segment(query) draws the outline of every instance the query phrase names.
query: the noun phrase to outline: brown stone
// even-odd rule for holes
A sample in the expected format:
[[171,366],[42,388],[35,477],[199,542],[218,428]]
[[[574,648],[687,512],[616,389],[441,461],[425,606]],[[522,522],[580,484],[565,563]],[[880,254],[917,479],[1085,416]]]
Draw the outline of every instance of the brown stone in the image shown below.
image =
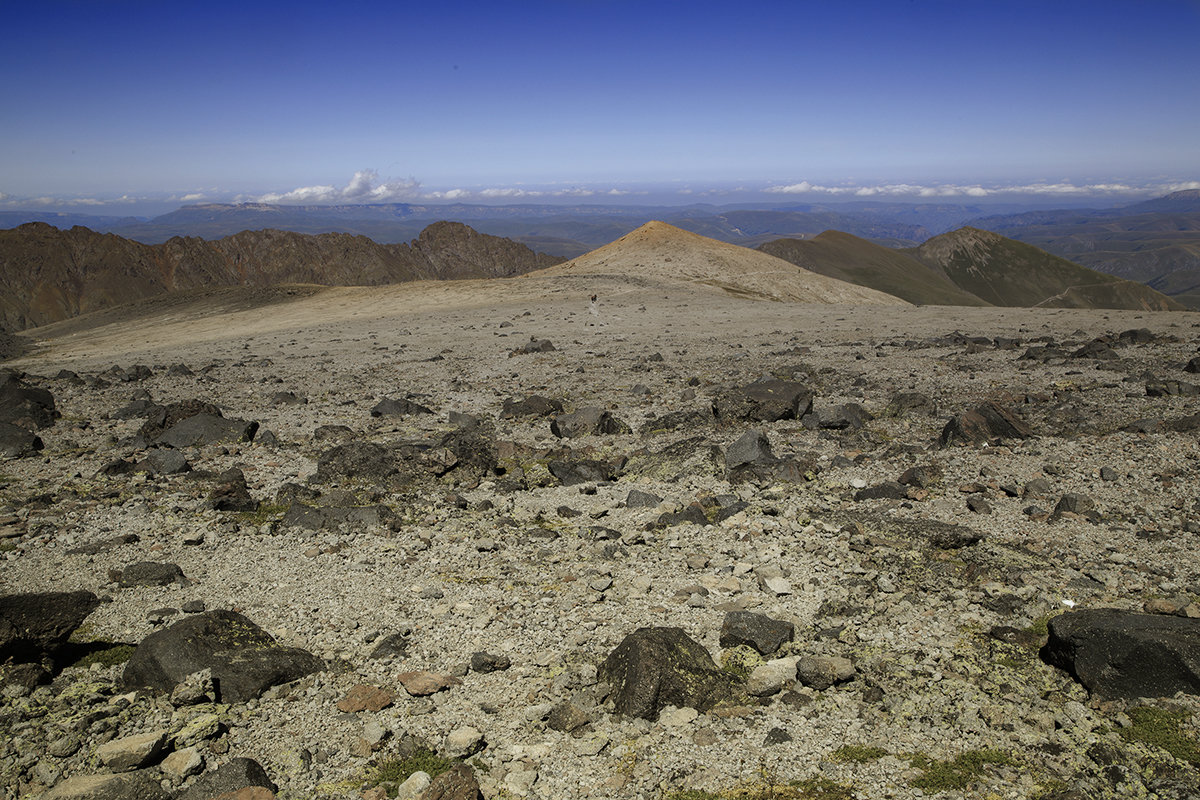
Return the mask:
[[275,800],[276,794],[267,788],[259,786],[251,786],[222,794],[213,798],[213,800]]
[[471,768],[463,763],[436,777],[429,786],[420,796],[420,800],[482,800],[482,794],[478,783]]
[[415,697],[427,696],[460,684],[461,680],[452,676],[440,674],[422,670],[404,672],[397,676],[398,680],[409,694]]
[[337,704],[338,711],[352,713],[366,711],[379,711],[393,704],[395,696],[392,692],[382,688],[364,684],[360,684],[353,687]]

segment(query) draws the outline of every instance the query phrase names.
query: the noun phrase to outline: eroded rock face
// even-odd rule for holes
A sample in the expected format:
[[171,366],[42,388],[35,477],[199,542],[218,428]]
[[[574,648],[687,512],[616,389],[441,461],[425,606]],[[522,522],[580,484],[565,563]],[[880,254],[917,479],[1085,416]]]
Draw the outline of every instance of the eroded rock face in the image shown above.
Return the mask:
[[1200,694],[1200,619],[1137,613],[1114,609],[1087,609],[1064,614],[1052,619],[1049,624],[1049,638],[1041,653],[1043,660],[1068,671],[1090,691],[1101,696],[1114,698],[1169,697],[1180,691],[1191,694]]
[[31,431],[51,427],[59,416],[52,393],[47,390],[29,385],[16,373],[10,370],[0,370],[0,422],[6,422]]
[[218,610],[191,617],[145,638],[138,646],[125,669],[123,681],[127,688],[147,688],[160,692],[169,692],[189,675],[203,669],[210,669],[220,702],[242,702],[258,696],[270,686],[295,680],[325,667],[319,658],[299,648],[281,646],[268,634],[244,616],[232,611]]
[[731,696],[732,677],[718,670],[707,650],[677,627],[650,627],[639,629],[625,638],[599,668],[598,677],[614,686],[614,703],[618,714],[655,720],[662,709],[669,705],[706,711]]

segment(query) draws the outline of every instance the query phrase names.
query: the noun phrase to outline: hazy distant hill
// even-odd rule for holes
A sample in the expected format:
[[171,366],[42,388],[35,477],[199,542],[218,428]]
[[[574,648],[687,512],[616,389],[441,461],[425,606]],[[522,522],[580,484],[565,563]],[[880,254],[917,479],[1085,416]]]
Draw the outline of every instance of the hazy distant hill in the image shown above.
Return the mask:
[[375,285],[420,279],[508,277],[555,264],[561,259],[537,253],[520,244],[477,232],[461,223],[441,222],[426,227],[411,244],[380,245],[364,237],[338,233],[310,235],[275,230],[246,231],[212,242],[195,237],[177,237],[158,245],[147,245],[111,234],[101,234],[79,226],[63,231],[44,223],[31,223],[0,233],[0,329],[19,330],[175,290],[232,285],[268,286],[281,283],[313,283],[331,285]]
[[1163,310],[1183,310],[1183,306],[1148,286],[1092,270],[1024,243],[987,231],[971,227],[964,228],[935,237],[916,248],[906,251],[931,268],[939,271],[961,288],[993,305]]
[[907,254],[839,231],[825,231],[811,240],[779,239],[760,245],[757,249],[811,271],[888,293],[917,304],[982,306],[990,304],[960,288],[942,273],[934,270]]
[[1193,308],[1200,308],[1200,190],[1188,190],[1114,210],[1072,210],[985,217],[970,223],[1033,245],[1096,270],[1146,284]]
[[682,206],[518,204],[508,205],[399,203],[295,206],[257,203],[189,205],[150,220],[129,221],[92,227],[149,244],[161,243],[174,236],[198,236],[211,240],[244,231],[268,228],[308,233],[341,232],[367,236],[381,243],[409,241],[427,225],[438,220],[464,221],[479,231],[519,241],[553,255],[571,258],[615,240],[651,220],[665,220],[680,228],[724,241],[754,246],[775,238],[811,236],[828,229],[836,229],[883,243],[898,245],[914,244],[982,213],[980,207],[949,204],[919,204],[858,202],[839,204],[791,204],[742,207],[695,204]]

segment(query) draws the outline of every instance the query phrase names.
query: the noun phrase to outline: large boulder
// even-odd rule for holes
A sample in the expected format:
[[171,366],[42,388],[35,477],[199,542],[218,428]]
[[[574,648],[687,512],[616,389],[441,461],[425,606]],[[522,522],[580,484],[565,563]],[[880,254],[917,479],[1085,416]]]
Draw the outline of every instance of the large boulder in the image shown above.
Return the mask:
[[377,443],[354,441],[345,444],[337,445],[323,452],[317,459],[317,469],[313,480],[319,483],[335,482],[341,479],[363,480],[377,483],[382,482],[398,471],[396,454],[392,450]]
[[1200,619],[1138,613],[1115,609],[1087,609],[1057,616],[1049,622],[1049,639],[1040,654],[1045,662],[1066,670],[1090,691],[1100,696],[1116,698],[1166,697],[1180,691],[1190,694],[1200,694]]
[[301,648],[281,646],[268,634],[244,616],[233,611],[218,610],[190,617],[147,637],[139,644],[125,669],[123,683],[127,689],[148,688],[154,691],[168,693],[191,674],[206,669],[211,669],[213,681],[220,702],[244,702],[260,695],[271,686],[295,680],[324,668],[322,660]]
[[157,770],[141,770],[131,773],[82,775],[69,778],[57,784],[48,792],[40,797],[44,800],[168,800],[172,795],[161,787],[161,773]]
[[44,444],[41,438],[25,427],[7,422],[0,421],[0,458],[18,458],[34,454],[44,448]]
[[227,442],[245,442],[252,441],[259,426],[258,422],[226,418],[206,413],[200,413],[177,422],[154,439],[154,443],[175,448],[197,447]]
[[1010,410],[1001,406],[990,400],[972,409],[952,417],[943,429],[938,443],[944,448],[955,444],[979,445],[999,439],[1020,439],[1029,438],[1034,435],[1033,430]]
[[10,370],[0,370],[0,422],[6,422],[32,431],[52,426],[59,416],[53,396],[48,390],[28,385],[19,374]]
[[595,434],[624,434],[632,431],[627,424],[604,409],[589,406],[581,408],[572,413],[560,415],[551,421],[550,428],[554,435],[561,438],[571,438]]
[[677,627],[646,627],[629,634],[610,654],[599,668],[599,679],[613,685],[616,711],[622,715],[656,720],[660,711],[669,705],[706,711],[731,697],[732,677],[718,669],[706,649]]
[[138,435],[148,442],[153,440],[180,421],[199,414],[206,414],[219,417],[223,416],[218,407],[213,404],[197,399],[191,399],[160,406],[155,405],[145,411],[146,421],[139,430]]
[[77,591],[6,595],[0,598],[0,664],[10,659],[19,662],[34,662],[62,647],[74,631],[99,604],[97,596],[89,591]]
[[177,796],[177,800],[208,800],[233,792],[252,787],[263,787],[273,792],[279,791],[262,766],[255,760],[243,756],[231,760],[215,770],[203,774],[189,787]]
[[813,392],[802,383],[771,378],[767,378],[726,391],[717,397],[713,405],[714,414],[723,420],[742,420],[762,422],[772,422],[787,419],[799,419],[812,411]]

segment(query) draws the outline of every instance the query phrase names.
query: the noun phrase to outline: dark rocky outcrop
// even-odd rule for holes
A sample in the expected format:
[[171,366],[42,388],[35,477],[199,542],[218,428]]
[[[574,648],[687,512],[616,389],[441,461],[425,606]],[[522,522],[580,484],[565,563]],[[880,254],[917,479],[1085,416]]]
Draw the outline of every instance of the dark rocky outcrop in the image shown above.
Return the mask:
[[798,382],[767,378],[721,393],[713,403],[714,414],[723,421],[742,420],[756,422],[772,422],[787,419],[799,419],[812,411],[813,392],[806,386]]
[[154,443],[175,448],[196,447],[227,442],[245,442],[252,441],[259,426],[258,422],[225,418],[206,413],[200,413],[182,420],[174,424],[154,439]]
[[793,640],[795,631],[792,623],[782,620],[777,620],[762,614],[744,611],[732,611],[725,614],[720,633],[720,646],[726,648],[745,645],[752,648],[763,656],[771,656],[785,643]]
[[52,426],[59,416],[52,393],[47,390],[30,385],[23,380],[20,374],[7,369],[0,371],[0,422],[9,423],[31,431],[39,430]]
[[943,447],[959,444],[979,445],[999,439],[1024,439],[1034,435],[1033,430],[1010,410],[993,401],[987,401],[972,409],[953,416],[943,429],[938,443]]
[[615,710],[622,715],[654,720],[665,706],[691,707],[704,712],[731,697],[732,680],[729,675],[718,670],[708,652],[678,627],[647,627],[631,633],[612,651],[599,668],[599,678],[613,686]]
[[159,692],[169,692],[189,675],[204,669],[211,669],[215,689],[221,702],[242,702],[257,697],[270,686],[291,681],[324,668],[324,663],[317,657],[299,648],[281,646],[268,634],[244,616],[233,611],[217,610],[190,617],[145,638],[138,646],[125,669],[123,683],[128,689],[147,688]]
[[203,774],[190,786],[177,796],[176,800],[208,800],[250,787],[263,787],[275,793],[279,788],[271,781],[264,768],[255,760],[245,757],[233,758],[213,771]]
[[1179,691],[1200,695],[1200,619],[1137,613],[1115,609],[1087,609],[1059,615],[1048,622],[1049,638],[1041,653],[1043,661],[1066,670],[1091,692],[1104,697],[1121,698],[1150,697],[1169,697]]
[[0,422],[0,458],[19,458],[33,454],[44,449],[44,444],[41,438],[26,428],[7,422]]

